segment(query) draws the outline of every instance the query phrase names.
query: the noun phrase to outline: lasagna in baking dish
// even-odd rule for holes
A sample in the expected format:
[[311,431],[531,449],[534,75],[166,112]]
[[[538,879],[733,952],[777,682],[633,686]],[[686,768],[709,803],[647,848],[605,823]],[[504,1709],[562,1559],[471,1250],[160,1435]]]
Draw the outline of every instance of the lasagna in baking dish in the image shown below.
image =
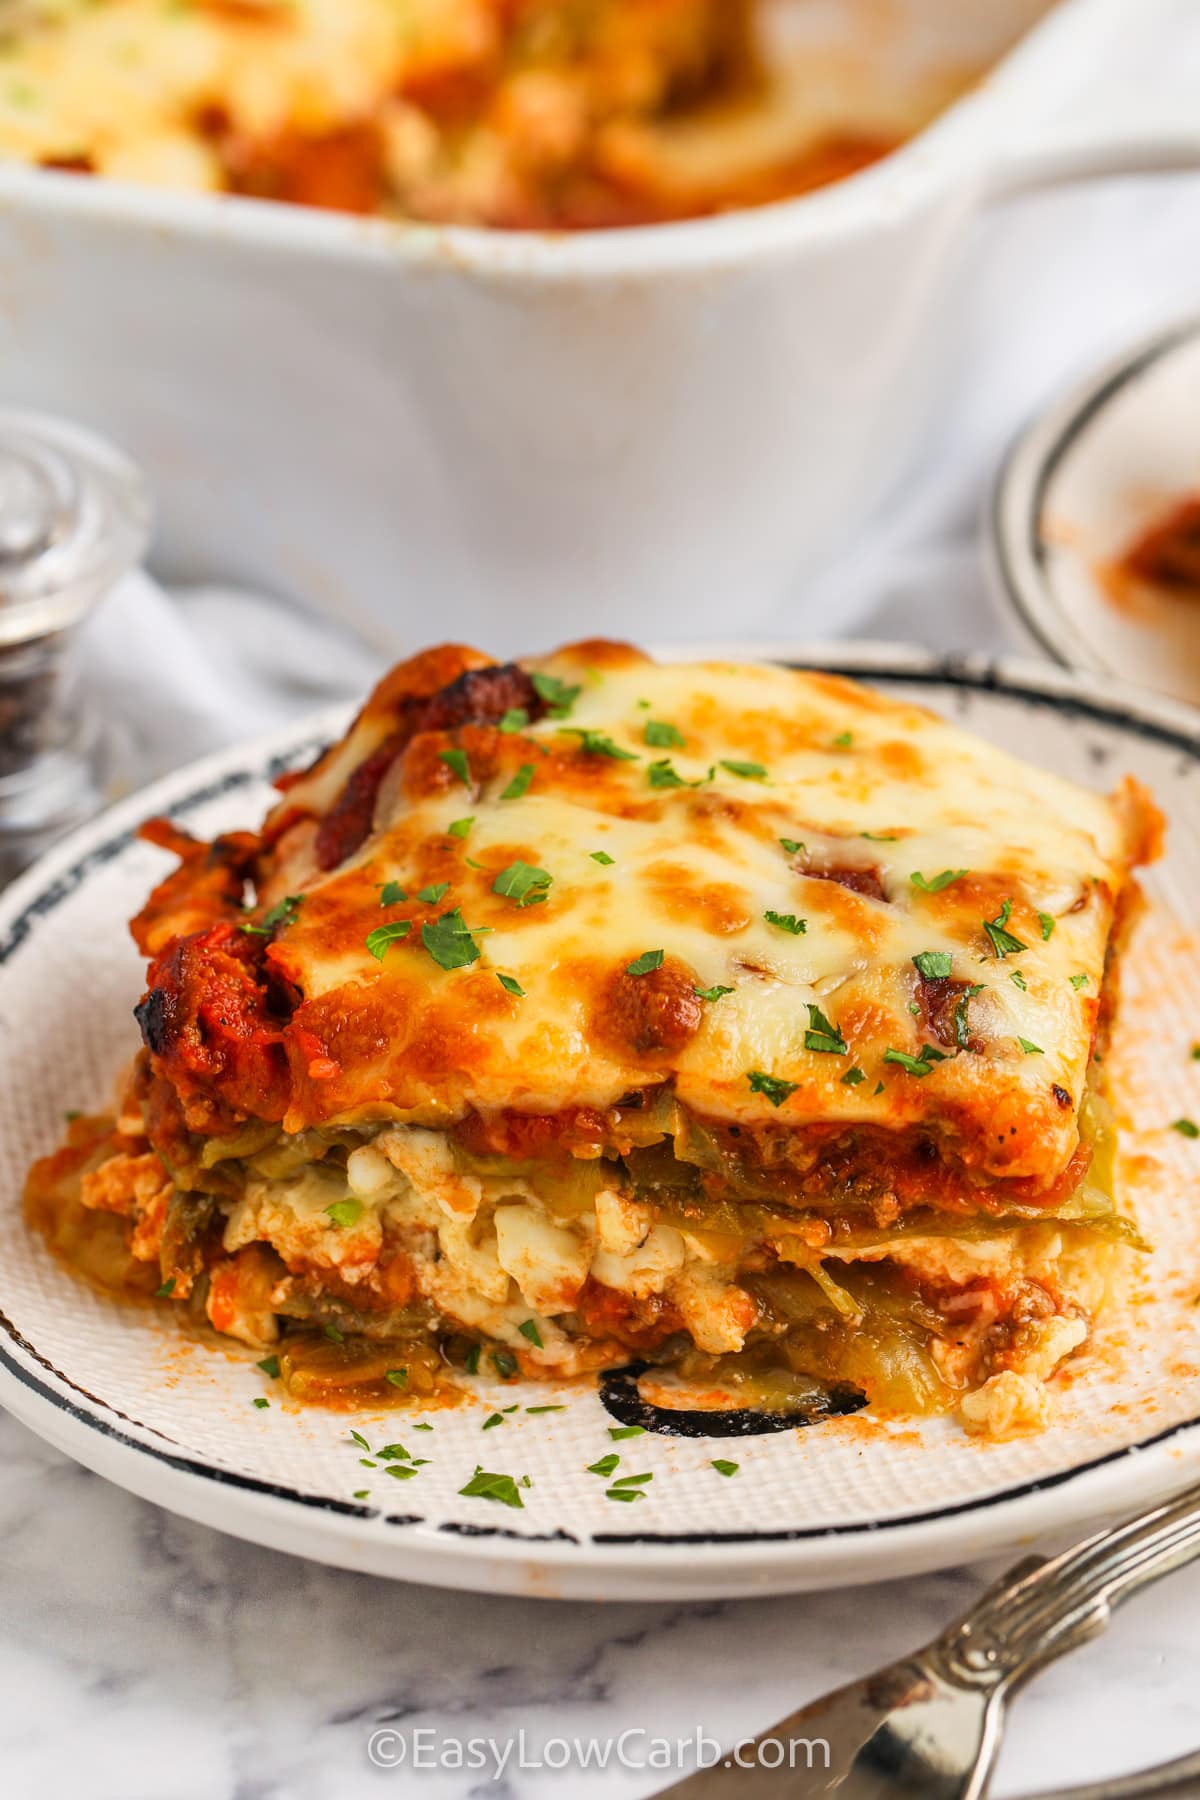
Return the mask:
[[416,656],[386,675],[343,739],[282,788],[261,829],[201,842],[159,819],[144,834],[179,859],[132,925],[149,972],[136,1015],[144,1042],[114,1117],[82,1119],[30,1178],[30,1214],[62,1252],[111,1284],[129,1284],[277,1359],[294,1394],[367,1403],[453,1388],[455,1370],[557,1378],[643,1362],[659,1396],[780,1412],[847,1385],[894,1414],[953,1410],[975,1428],[1005,1432],[1045,1416],[1045,1379],[1087,1340],[1124,1247],[1141,1241],[1114,1191],[1115,1137],[1104,1072],[1120,942],[1134,911],[1133,867],[1156,853],[1158,814],[1131,780],[1109,799],[1027,766],[920,709],[827,674],[721,662],[661,666],[631,648],[597,640],[514,665],[450,645]]
[[[763,15],[795,12],[790,0],[573,0],[10,0],[0,11],[0,157],[185,190],[229,192],[367,214],[513,228],[580,228],[653,223],[785,198],[851,173],[886,153],[950,97],[948,92],[873,109],[858,127],[830,106],[828,76],[779,74],[764,51]],[[971,72],[959,71],[951,93],[966,85]]]

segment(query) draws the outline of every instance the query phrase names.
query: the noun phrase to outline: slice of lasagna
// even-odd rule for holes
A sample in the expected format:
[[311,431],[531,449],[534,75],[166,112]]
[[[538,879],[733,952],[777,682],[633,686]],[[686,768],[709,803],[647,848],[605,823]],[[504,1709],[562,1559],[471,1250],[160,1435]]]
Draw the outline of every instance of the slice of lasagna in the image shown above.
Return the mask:
[[181,859],[132,925],[150,968],[137,1015],[144,1042],[115,1119],[81,1120],[30,1180],[30,1211],[54,1243],[106,1279],[130,1282],[278,1359],[293,1393],[369,1401],[444,1388],[456,1368],[565,1377],[643,1361],[661,1396],[782,1411],[835,1384],[899,1414],[960,1409],[973,1427],[1005,1431],[1044,1416],[1043,1380],[1087,1339],[1122,1246],[1140,1241],[1113,1196],[1114,1138],[1102,1058],[1114,1006],[1116,949],[1133,911],[1132,867],[1157,853],[1158,814],[1130,780],[1110,800],[1023,764],[924,711],[831,676],[760,665],[659,665],[627,647],[598,641],[503,667],[458,646],[427,651],[387,674],[342,741],[291,777],[261,830],[201,843],[159,820],[145,834]]

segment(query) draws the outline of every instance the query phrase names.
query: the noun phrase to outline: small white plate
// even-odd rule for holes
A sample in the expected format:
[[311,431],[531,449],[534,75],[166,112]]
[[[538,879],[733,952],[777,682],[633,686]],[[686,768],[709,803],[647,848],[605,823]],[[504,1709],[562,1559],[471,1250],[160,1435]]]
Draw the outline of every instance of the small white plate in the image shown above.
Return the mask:
[[1179,499],[1200,492],[1200,321],[1190,320],[1160,333],[1104,367],[1034,422],[1013,447],[996,488],[990,522],[991,567],[1004,604],[1032,640],[1065,666],[1117,677],[1200,704],[1200,602],[1139,591],[1114,581],[1109,571],[1135,540]]
[[[400,1410],[351,1416],[288,1406],[246,1350],[185,1335],[171,1310],[101,1298],[59,1267],[21,1218],[20,1189],[27,1163],[59,1140],[64,1108],[101,1106],[137,1038],[130,1015],[143,975],[124,923],[165,865],[162,855],[130,835],[142,817],[166,809],[203,835],[258,822],[273,772],[303,760],[345,721],[337,715],[195,764],[126,802],[60,846],[0,900],[0,1021],[5,1053],[0,1095],[0,1401],[35,1431],[103,1476],[188,1517],[271,1546],[351,1568],[448,1586],[572,1598],[714,1597],[811,1588],[895,1576],[991,1554],[1039,1532],[1136,1505],[1200,1474],[1200,1210],[1195,1205],[1200,1146],[1167,1128],[1181,1114],[1200,1116],[1200,1064],[1189,1056],[1200,1029],[1200,719],[1186,708],[1039,667],[939,661],[916,651],[846,645],[824,653],[774,652],[867,678],[1061,774],[1107,786],[1129,770],[1152,786],[1171,821],[1169,856],[1147,878],[1151,904],[1128,964],[1125,1022],[1114,1053],[1131,1117],[1126,1141],[1136,1208],[1157,1248],[1058,1389],[1056,1423],[1045,1433],[997,1445],[971,1439],[950,1419],[893,1426],[865,1415],[738,1441],[647,1435],[612,1442],[613,1419],[592,1388],[479,1385],[478,1402],[423,1417]],[[531,1479],[520,1511],[459,1494],[477,1465]],[[429,1461],[403,1482],[361,1466],[351,1426],[374,1447],[398,1440]],[[617,1507],[587,1466],[615,1450],[624,1473],[652,1472],[644,1499]],[[501,1427],[480,1430],[492,1408],[520,1404]],[[741,1464],[731,1479],[711,1467],[721,1457]]]

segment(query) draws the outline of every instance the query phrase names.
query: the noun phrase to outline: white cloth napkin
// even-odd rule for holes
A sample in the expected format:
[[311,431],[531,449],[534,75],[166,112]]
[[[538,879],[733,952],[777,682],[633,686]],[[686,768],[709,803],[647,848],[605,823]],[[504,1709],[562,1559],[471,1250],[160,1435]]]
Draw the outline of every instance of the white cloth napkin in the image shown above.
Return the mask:
[[[971,273],[951,301],[969,319],[968,350],[955,372],[954,396],[904,486],[863,532],[857,547],[823,575],[805,611],[875,638],[915,641],[938,649],[1021,648],[1014,629],[989,594],[982,552],[981,514],[1004,451],[1021,425],[1061,389],[1134,338],[1200,307],[1200,177],[1155,178],[1096,184],[1012,204],[972,226]],[[345,626],[264,597],[212,587],[167,593],[141,573],[121,584],[86,628],[83,650],[89,694],[128,737],[126,779],[141,781],[223,744],[270,728],[327,703],[361,696],[381,672],[379,652],[363,645]],[[603,621],[570,620],[564,609],[564,637],[603,630]],[[776,622],[776,636],[790,632],[786,609]],[[454,635],[450,617],[437,627],[442,635]]]

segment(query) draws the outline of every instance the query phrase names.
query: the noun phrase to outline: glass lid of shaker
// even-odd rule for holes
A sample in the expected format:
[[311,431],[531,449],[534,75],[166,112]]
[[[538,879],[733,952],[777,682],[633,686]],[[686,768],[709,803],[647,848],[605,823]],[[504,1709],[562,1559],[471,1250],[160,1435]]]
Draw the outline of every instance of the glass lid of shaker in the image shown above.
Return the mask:
[[150,534],[150,507],[145,485],[136,467],[104,441],[81,427],[34,413],[0,408],[0,646],[25,642],[74,626],[113,583],[141,558]]

